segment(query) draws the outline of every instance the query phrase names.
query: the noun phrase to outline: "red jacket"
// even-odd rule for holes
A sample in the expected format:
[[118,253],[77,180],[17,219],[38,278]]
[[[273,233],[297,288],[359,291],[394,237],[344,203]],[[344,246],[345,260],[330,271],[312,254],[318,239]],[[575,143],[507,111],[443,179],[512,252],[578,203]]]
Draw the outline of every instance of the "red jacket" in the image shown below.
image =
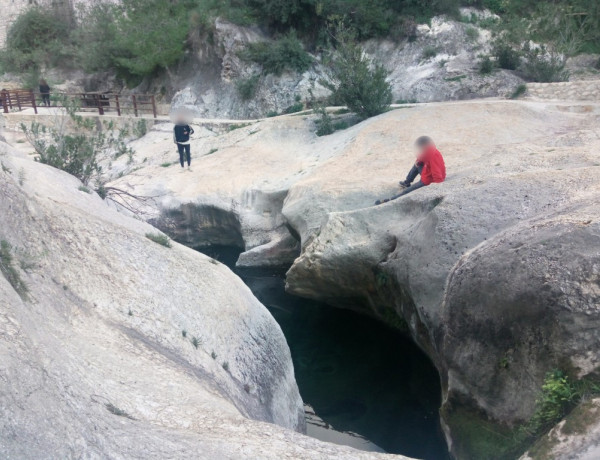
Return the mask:
[[424,185],[429,185],[432,183],[440,183],[444,181],[446,177],[446,170],[444,160],[438,149],[432,145],[425,150],[423,154],[418,157],[417,162],[423,163],[423,168],[421,172],[421,180]]

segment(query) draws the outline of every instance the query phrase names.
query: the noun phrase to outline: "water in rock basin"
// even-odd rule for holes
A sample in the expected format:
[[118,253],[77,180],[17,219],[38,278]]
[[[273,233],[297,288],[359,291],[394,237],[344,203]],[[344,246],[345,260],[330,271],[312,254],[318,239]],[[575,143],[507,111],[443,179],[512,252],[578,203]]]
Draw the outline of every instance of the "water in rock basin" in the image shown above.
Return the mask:
[[[443,460],[448,458],[446,446],[439,426],[440,388],[439,377],[433,365],[422,351],[408,339],[377,321],[348,310],[332,308],[312,301],[295,297],[284,292],[284,271],[257,269],[235,269],[237,273],[251,289],[255,295],[271,312],[282,328],[291,350],[297,382],[304,402],[312,407],[316,415],[308,414],[308,434],[323,440],[345,444],[364,450],[381,450],[429,460]],[[236,252],[226,248],[212,248],[202,251],[232,266],[237,258]],[[356,433],[358,437],[345,432]]]

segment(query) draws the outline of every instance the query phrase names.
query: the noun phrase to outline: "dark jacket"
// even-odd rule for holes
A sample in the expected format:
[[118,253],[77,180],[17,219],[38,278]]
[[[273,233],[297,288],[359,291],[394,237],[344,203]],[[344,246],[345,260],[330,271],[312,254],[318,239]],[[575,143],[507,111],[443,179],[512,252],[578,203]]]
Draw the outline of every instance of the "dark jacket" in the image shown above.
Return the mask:
[[176,143],[185,143],[189,142],[190,136],[195,131],[188,125],[181,125],[177,124],[174,128],[174,139]]
[[49,85],[40,85],[39,88],[40,93],[43,94],[49,94],[51,89],[50,89]]

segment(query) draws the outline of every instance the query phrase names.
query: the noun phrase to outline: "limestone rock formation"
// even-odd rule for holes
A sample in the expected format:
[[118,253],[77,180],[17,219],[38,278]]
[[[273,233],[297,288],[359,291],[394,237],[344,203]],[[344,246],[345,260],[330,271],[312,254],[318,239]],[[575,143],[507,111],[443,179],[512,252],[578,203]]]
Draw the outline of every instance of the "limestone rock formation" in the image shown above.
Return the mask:
[[576,459],[581,460],[593,460],[600,457],[600,399],[594,399],[580,404],[577,408],[541,439],[523,456],[520,460],[545,460],[549,458],[556,460]]
[[[129,168],[137,170],[115,182],[137,193],[159,196],[153,221],[188,244],[196,238],[217,244],[232,226],[212,228],[203,207],[219,208],[235,226],[244,264],[261,265],[284,261],[281,241],[298,240],[301,252],[288,273],[287,286],[291,293],[358,310],[408,331],[436,364],[442,377],[445,402],[442,413],[447,424],[449,441],[458,431],[455,414],[465,410],[498,425],[514,426],[530,416],[545,372],[556,366],[580,377],[597,371],[598,342],[594,324],[598,323],[599,255],[598,229],[600,189],[599,140],[595,132],[600,112],[598,104],[574,102],[476,101],[456,103],[419,105],[396,110],[323,138],[313,136],[314,122],[308,114],[266,120],[221,135],[202,131],[192,145],[195,156],[192,173],[179,171],[179,166],[160,167],[172,155],[168,127],[158,128],[136,146],[138,157]],[[448,180],[377,208],[372,205],[377,198],[391,196],[413,160],[412,141],[423,133],[433,135],[447,159]],[[454,449],[468,450],[472,447],[453,442]],[[177,222],[171,218],[195,210]]]
[[[487,30],[443,17],[436,17],[431,20],[431,25],[419,25],[416,40],[412,41],[404,39],[396,42],[377,40],[371,40],[365,44],[365,52],[385,65],[391,73],[389,81],[392,85],[394,100],[401,100],[426,102],[509,95],[524,81],[510,72],[500,71],[487,75],[480,75],[478,68],[479,56],[488,51],[491,45],[491,33]],[[237,92],[235,83],[260,73],[260,66],[242,60],[238,55],[248,44],[270,40],[257,29],[234,25],[218,19],[215,25],[215,46],[202,49],[196,57],[200,71],[192,72],[178,72],[185,77],[177,77],[177,84],[180,89],[173,98],[173,108],[186,107],[194,110],[197,116],[207,118],[251,118],[263,116],[270,111],[282,112],[294,103],[296,97],[308,102],[312,96],[319,98],[330,94],[319,82],[325,75],[319,57],[315,55],[315,65],[302,75],[287,72],[278,77],[271,75],[264,76],[259,80],[255,96],[246,102]],[[462,11],[464,16],[490,14],[467,8]]]
[[25,158],[2,143],[0,147],[0,237],[2,241],[0,264],[0,458],[82,457],[139,458],[172,458],[241,459],[320,458],[361,459],[389,458],[383,455],[357,452],[350,448],[323,443],[297,433],[304,430],[304,414],[287,345],[279,326],[243,283],[224,266],[175,242],[169,249],[144,236],[158,231],[149,225],[116,212],[69,175]]

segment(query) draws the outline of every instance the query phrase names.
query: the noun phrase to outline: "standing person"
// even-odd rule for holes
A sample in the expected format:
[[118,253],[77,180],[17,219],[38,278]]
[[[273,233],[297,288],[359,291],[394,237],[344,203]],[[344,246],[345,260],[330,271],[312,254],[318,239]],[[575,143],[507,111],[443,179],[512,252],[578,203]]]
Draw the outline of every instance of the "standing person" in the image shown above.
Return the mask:
[[39,91],[41,95],[42,99],[42,103],[47,107],[51,106],[50,105],[50,91],[51,89],[46,80],[42,78],[39,83]]
[[[421,136],[416,140],[415,145],[417,152],[417,158],[415,164],[408,173],[407,178],[399,183],[404,190],[400,193],[388,199],[379,200],[374,204],[379,205],[391,201],[432,183],[439,183],[444,182],[446,175],[446,171],[444,159],[431,138],[427,136]],[[420,180],[413,184],[413,182],[419,174],[421,176]]]
[[190,135],[194,133],[194,130],[187,123],[183,117],[180,117],[174,127],[174,141],[177,145],[180,159],[180,163],[182,168],[184,167],[184,160],[187,160],[188,170],[190,170],[191,164],[190,137]]

